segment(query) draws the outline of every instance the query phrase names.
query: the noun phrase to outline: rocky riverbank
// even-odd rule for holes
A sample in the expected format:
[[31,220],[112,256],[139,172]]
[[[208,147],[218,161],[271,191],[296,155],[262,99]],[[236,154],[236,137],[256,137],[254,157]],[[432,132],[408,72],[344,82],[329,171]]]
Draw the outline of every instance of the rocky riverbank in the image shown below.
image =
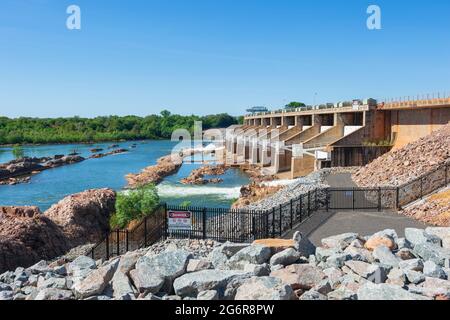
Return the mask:
[[43,157],[39,158],[33,157],[34,158],[27,157],[16,159],[0,165],[0,185],[11,185],[29,182],[32,175],[37,174],[45,170],[81,162],[86,159],[77,155],[72,156],[56,155],[53,157]]
[[109,189],[100,189],[98,190],[90,190],[73,195],[62,200],[43,213],[36,207],[0,207],[0,272],[9,269],[19,266],[28,266],[42,259],[52,259],[65,253],[74,247],[91,242],[97,242],[104,237],[109,230],[109,215],[114,212],[115,192]]
[[218,165],[206,165],[192,171],[189,176],[179,181],[183,184],[196,185],[202,185],[212,183],[218,183],[222,182],[222,179],[216,178],[205,179],[205,175],[208,176],[219,176],[224,174],[228,169],[223,163]]
[[107,261],[95,261],[88,257],[81,256],[70,262],[59,260],[51,262],[41,261],[28,268],[20,268],[0,274],[0,299],[7,300],[175,300],[434,300],[450,300],[450,249],[448,241],[450,237],[450,228],[427,228],[426,230],[416,229],[405,229],[405,238],[399,238],[394,230],[385,230],[366,237],[352,232],[322,239],[322,246],[317,247],[297,233],[292,240],[269,239],[256,241],[252,244],[225,243],[219,244],[212,241],[188,240],[172,240],[126,254]]
[[140,187],[151,183],[156,184],[160,183],[164,178],[175,173],[179,170],[182,165],[183,161],[183,156],[178,155],[174,154],[175,155],[169,155],[159,158],[156,165],[147,167],[137,174],[129,174],[126,176],[127,184],[128,182],[127,188],[132,189]]

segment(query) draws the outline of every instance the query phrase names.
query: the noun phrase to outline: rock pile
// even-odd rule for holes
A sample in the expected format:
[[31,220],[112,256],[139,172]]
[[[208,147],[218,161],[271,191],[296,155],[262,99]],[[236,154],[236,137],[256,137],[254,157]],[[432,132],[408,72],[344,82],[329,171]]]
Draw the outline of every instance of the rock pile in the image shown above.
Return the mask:
[[212,183],[218,183],[222,182],[222,179],[218,178],[205,179],[205,175],[213,176],[217,176],[222,175],[226,172],[227,168],[223,163],[218,165],[211,165],[203,166],[197,169],[194,169],[187,178],[185,178],[180,181],[182,184],[201,185]]
[[432,225],[441,226],[447,227],[450,226],[450,189],[447,189],[408,207],[400,212],[405,215]]
[[249,185],[242,186],[240,190],[240,196],[238,200],[232,204],[233,209],[243,208],[257,202],[270,196],[282,189],[282,186],[266,186],[261,184],[253,183]]
[[[89,157],[91,159],[96,159],[105,157],[111,155],[119,154],[129,152],[129,150],[125,149],[117,149],[112,151],[104,153],[97,153]],[[102,149],[92,149],[95,150],[104,150]]]
[[62,255],[72,248],[82,244],[99,241],[109,230],[109,216],[114,211],[115,191],[108,189],[90,190],[67,197],[42,214],[37,207],[0,207],[0,272],[19,266],[29,266],[42,259],[51,259]]
[[300,178],[296,179],[291,183],[286,186],[282,187],[279,191],[270,196],[245,206],[244,208],[250,210],[264,210],[276,207],[280,205],[288,203],[289,201],[316,189],[323,189],[329,187],[324,183],[324,179],[329,173],[330,169],[323,169],[312,173],[307,176]]
[[427,173],[435,169],[440,165],[450,160],[450,124],[449,124],[427,136],[409,144],[402,148],[385,154],[359,170],[353,175],[353,179],[360,187],[398,186],[410,181]]
[[0,299],[33,300],[51,299],[56,300],[78,299],[93,300],[193,300],[343,300],[450,300],[450,249],[449,245],[450,228],[430,228],[425,229],[405,229],[405,238],[399,238],[394,230],[386,230],[364,237],[354,233],[347,233],[322,239],[322,246],[316,248],[307,240],[296,234],[292,240],[259,240],[252,244],[225,243],[221,245],[203,242],[197,244],[208,249],[209,254],[195,255],[196,250],[191,251],[183,248],[187,240],[178,244],[175,240],[129,253],[104,262],[81,256],[68,263],[60,261],[49,263],[42,261],[28,268],[20,268],[0,274]]
[[55,223],[50,219],[42,214],[38,207],[0,207],[0,271],[6,270],[20,266],[28,266],[42,259],[50,259],[66,252],[70,247],[70,243]]
[[78,246],[90,242],[94,243],[100,241],[109,230],[109,220],[110,214],[114,212],[116,195],[114,190],[109,189],[99,189],[95,190],[88,190],[74,195],[70,195],[51,207],[45,212],[45,216],[49,218],[58,225],[69,240],[72,246]]
[[77,155],[71,156],[56,155],[53,157],[32,158],[28,157],[20,158],[0,165],[0,184],[7,184],[11,185],[29,182],[30,178],[30,175],[38,173],[45,170],[72,164],[84,161],[85,159]]
[[163,178],[173,174],[177,172],[180,168],[182,166],[184,155],[178,155],[174,154],[172,155],[168,155],[158,159],[156,165],[147,167],[137,174],[129,174],[125,177],[129,185],[127,187],[132,189],[136,188],[152,183],[157,184],[161,182]]

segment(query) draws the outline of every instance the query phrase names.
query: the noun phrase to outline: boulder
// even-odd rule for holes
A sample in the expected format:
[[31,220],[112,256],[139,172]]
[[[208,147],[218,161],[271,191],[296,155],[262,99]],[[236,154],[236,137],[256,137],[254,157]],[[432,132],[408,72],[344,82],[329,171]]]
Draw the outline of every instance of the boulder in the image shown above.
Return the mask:
[[86,277],[93,270],[97,268],[96,262],[91,258],[86,256],[80,256],[75,259],[75,260],[68,264],[68,272],[73,278],[75,282],[80,281]]
[[450,259],[450,249],[445,249],[433,243],[426,242],[424,243],[420,243],[414,246],[413,253],[424,260],[430,260],[440,266],[444,266],[446,259]]
[[320,263],[320,261],[324,262],[331,256],[335,254],[340,253],[342,252],[340,248],[334,248],[328,249],[330,248],[317,247],[315,252],[316,258]]
[[358,239],[359,235],[356,233],[345,233],[343,234],[337,235],[322,239],[321,242],[324,247],[329,248],[339,248],[342,250],[346,248],[353,240]]
[[[406,282],[407,282],[407,278],[406,274],[402,269],[398,268],[393,268],[389,273],[387,277],[388,277],[386,283],[394,285],[397,285],[401,287],[404,287]],[[375,282],[378,283],[382,283],[380,282]]]
[[219,300],[219,293],[215,290],[205,290],[207,291],[203,291],[199,292],[197,296],[197,300]]
[[104,290],[108,284],[111,280],[116,270],[119,261],[117,259],[95,270],[88,274],[86,278],[75,284],[73,288],[75,295],[78,299],[84,299],[93,296],[102,294]]
[[427,227],[425,230],[426,233],[432,236],[434,236],[440,238],[442,242],[442,247],[448,249],[450,249],[450,227]]
[[341,282],[341,278],[345,275],[344,274],[341,269],[332,267],[333,268],[328,268],[323,270],[323,271],[331,285],[333,289],[336,289],[340,283]]
[[443,269],[435,263],[433,261],[429,260],[424,263],[423,272],[424,276],[429,277],[435,278],[446,279],[447,276]]
[[296,246],[296,241],[293,239],[274,239],[270,238],[272,239],[260,239],[256,240],[251,244],[254,245],[261,245],[267,247],[271,249],[273,254],[280,252],[289,248],[295,248]]
[[379,283],[384,282],[385,278],[381,269],[378,265],[366,263],[361,261],[348,261],[344,263],[348,267],[354,272],[358,275],[373,282]]
[[267,262],[271,256],[271,251],[268,247],[261,245],[253,245],[245,248],[241,250],[234,255],[228,260],[227,265],[229,269],[243,270],[244,266],[249,263],[254,264],[262,264]]
[[433,235],[429,234],[424,230],[415,228],[406,228],[405,231],[405,238],[414,246],[419,245],[417,244],[430,243],[435,244],[440,246],[441,244],[441,239]]
[[398,266],[398,265],[400,261],[391,251],[388,247],[384,246],[378,246],[373,252],[373,257],[379,262],[388,266],[394,267]]
[[9,270],[13,270],[19,266],[27,267],[36,263],[41,260],[50,260],[67,252],[70,248],[70,243],[55,223],[41,213],[37,207],[0,207],[0,273]]
[[163,286],[165,281],[164,277],[158,274],[156,274],[145,264],[138,264],[135,269],[130,271],[130,277],[138,291],[143,294],[146,295],[150,293],[153,294],[158,293]]
[[294,292],[290,286],[283,283],[280,279],[272,277],[253,277],[243,282],[241,286],[237,289],[236,293],[235,300],[293,300],[296,298]]
[[270,258],[270,265],[277,265],[279,264],[285,266],[296,263],[300,258],[301,256],[296,250],[292,248],[289,248],[277,253]]
[[198,272],[188,273],[183,275],[175,279],[173,286],[176,294],[180,296],[187,296],[196,297],[199,292],[209,290],[216,290],[219,292],[223,292],[228,284],[232,279],[246,274],[245,272],[238,270],[203,270]]
[[422,272],[423,270],[424,265],[422,260],[420,259],[408,259],[410,260],[405,260],[400,262],[398,266],[403,270],[405,271],[409,270],[418,271]]
[[51,272],[52,270],[49,266],[47,262],[44,260],[42,260],[27,269],[33,274],[44,274],[48,272]]
[[315,254],[316,248],[314,244],[307,238],[303,237],[301,233],[297,231],[297,232],[294,233],[293,237],[294,243],[294,247],[302,257],[308,257]]
[[171,293],[172,283],[174,279],[184,274],[189,260],[193,256],[190,252],[178,249],[176,250],[166,251],[157,255],[140,257],[136,265],[136,269],[143,270],[147,273],[152,273],[156,276],[160,277],[165,280],[162,290],[167,293]]
[[395,249],[396,248],[396,244],[394,240],[386,236],[372,236],[367,240],[365,244],[365,248],[372,251],[376,249],[376,248],[380,246],[384,246],[388,247],[391,251]]
[[428,300],[427,297],[420,295],[412,293],[396,285],[386,284],[382,284],[364,283],[358,291],[357,294],[359,300]]
[[407,279],[410,283],[414,284],[418,284],[424,281],[425,281],[425,277],[422,272],[420,272],[412,270],[406,270],[405,272],[404,270]]
[[357,295],[354,291],[350,290],[345,287],[341,287],[336,290],[329,293],[328,294],[327,296],[328,300],[357,300]]
[[95,243],[103,239],[109,230],[109,217],[115,210],[115,199],[116,195],[114,191],[110,189],[100,189],[96,190],[89,190],[76,194],[68,196],[53,206],[43,214],[50,219],[60,227],[73,247],[89,243]]
[[74,298],[73,295],[72,291],[68,290],[64,290],[56,288],[46,288],[39,291],[34,298],[34,300],[70,300]]
[[265,264],[258,265],[254,264],[247,264],[245,265],[243,270],[246,272],[251,273],[255,276],[267,276],[270,274],[271,270],[269,264],[265,263]]
[[439,278],[426,277],[424,282],[420,285],[423,290],[423,294],[424,294],[429,297],[444,296],[450,297],[450,282],[449,280],[437,279]]
[[309,290],[300,296],[299,300],[327,300],[327,296],[322,294],[318,292],[313,290]]
[[208,269],[212,269],[213,267],[212,263],[209,261],[205,259],[190,259],[188,263],[186,268],[186,272],[195,272]]
[[293,264],[295,265],[290,265],[283,269],[271,272],[270,276],[273,277],[278,278],[283,281],[283,283],[290,285],[294,290],[301,289],[309,290],[318,284],[326,277],[325,273],[319,268],[308,264]]
[[326,263],[325,261],[324,267],[327,268],[331,267],[340,268],[344,265],[346,261],[352,260],[352,256],[350,254],[344,253],[336,253],[327,258]]

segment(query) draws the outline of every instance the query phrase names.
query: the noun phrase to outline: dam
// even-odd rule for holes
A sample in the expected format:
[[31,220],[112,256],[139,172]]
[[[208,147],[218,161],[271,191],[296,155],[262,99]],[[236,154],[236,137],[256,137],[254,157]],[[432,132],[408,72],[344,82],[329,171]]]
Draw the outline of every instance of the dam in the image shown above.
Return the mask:
[[278,174],[291,179],[306,175],[321,168],[336,167],[363,166],[389,151],[401,148],[407,144],[428,135],[433,131],[450,122],[450,94],[444,95],[420,97],[378,102],[374,99],[357,100],[273,111],[254,112],[245,115],[243,125],[228,127],[226,137],[226,163],[239,166],[254,165],[264,168],[267,174]]

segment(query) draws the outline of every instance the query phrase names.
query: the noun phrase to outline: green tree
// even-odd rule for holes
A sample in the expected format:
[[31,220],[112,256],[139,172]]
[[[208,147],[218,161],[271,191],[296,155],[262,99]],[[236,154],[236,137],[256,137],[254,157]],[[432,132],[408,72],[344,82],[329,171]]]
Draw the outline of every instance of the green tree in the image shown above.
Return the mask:
[[159,204],[160,200],[157,191],[156,186],[152,184],[134,190],[130,190],[123,192],[117,194],[115,206],[116,211],[110,220],[110,224],[113,229],[118,228],[124,228],[132,221],[141,219],[146,216],[151,215]]
[[304,103],[300,102],[292,101],[294,102],[291,102],[285,106],[285,109],[293,109],[307,106]]
[[24,156],[24,151],[20,145],[15,145],[12,150],[12,152],[13,156],[17,159],[23,158]]

